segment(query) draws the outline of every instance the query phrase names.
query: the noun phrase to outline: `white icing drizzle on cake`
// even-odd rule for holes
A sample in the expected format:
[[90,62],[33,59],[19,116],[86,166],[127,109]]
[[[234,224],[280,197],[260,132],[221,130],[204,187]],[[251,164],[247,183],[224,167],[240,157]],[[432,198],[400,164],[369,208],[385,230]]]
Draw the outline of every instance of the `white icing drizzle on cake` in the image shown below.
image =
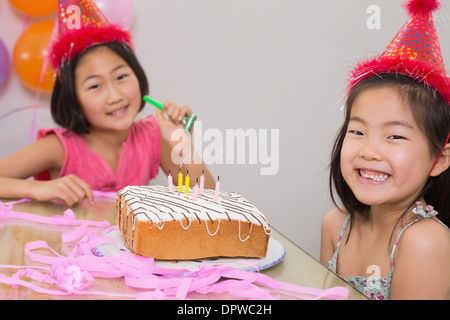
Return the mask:
[[[231,193],[223,191],[219,191],[219,201],[214,201],[215,191],[209,189],[205,189],[203,195],[198,195],[197,201],[193,201],[193,188],[190,188],[188,196],[184,192],[170,192],[166,186],[128,186],[118,192],[121,197],[121,209],[126,201],[128,205],[126,209],[127,214],[133,211],[133,231],[136,218],[142,221],[149,221],[154,224],[161,230],[167,221],[179,221],[183,229],[187,230],[193,221],[197,220],[200,224],[202,220],[211,221],[212,224],[217,223],[217,230],[209,230],[208,224],[205,224],[208,233],[212,236],[216,235],[220,227],[220,220],[237,220],[239,223],[239,238],[244,243],[249,237],[242,239],[241,234],[241,222],[249,222],[251,231],[253,224],[262,226],[266,234],[270,234],[270,227],[265,217],[258,209],[242,196],[236,193]],[[183,219],[187,221],[183,225]]]

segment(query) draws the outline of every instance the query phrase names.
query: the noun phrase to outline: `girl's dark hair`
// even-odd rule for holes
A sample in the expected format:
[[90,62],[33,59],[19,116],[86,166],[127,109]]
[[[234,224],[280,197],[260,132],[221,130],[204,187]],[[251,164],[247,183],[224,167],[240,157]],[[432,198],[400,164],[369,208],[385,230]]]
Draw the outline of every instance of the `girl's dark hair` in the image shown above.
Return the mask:
[[[428,140],[432,158],[436,158],[442,149],[450,130],[450,107],[434,89],[407,76],[396,74],[385,73],[365,79],[356,85],[349,95],[345,107],[345,120],[337,136],[332,152],[330,165],[329,188],[334,205],[338,206],[334,193],[340,198],[342,204],[348,212],[353,222],[356,214],[364,218],[368,218],[369,206],[362,203],[356,198],[344,179],[341,172],[340,161],[341,152],[348,125],[353,104],[358,95],[364,91],[370,89],[384,87],[389,87],[398,91],[404,101],[410,108],[416,122]],[[438,214],[438,218],[448,226],[450,226],[450,208],[449,204],[450,194],[450,168],[436,177],[430,177],[421,193],[405,210],[397,222],[396,226],[422,196],[427,204],[433,205]],[[351,223],[348,237],[350,236],[351,228],[353,223]]]
[[[79,134],[84,134],[89,133],[91,125],[82,114],[75,90],[75,70],[82,56],[94,48],[101,46],[107,47],[120,56],[131,68],[135,74],[138,80],[140,88],[141,96],[148,95],[149,91],[148,81],[144,71],[130,47],[125,44],[117,42],[110,42],[93,46],[88,49],[62,66],[58,77],[55,82],[51,100],[51,113],[54,121],[62,127]],[[143,109],[145,102],[141,99],[142,102],[139,111]]]

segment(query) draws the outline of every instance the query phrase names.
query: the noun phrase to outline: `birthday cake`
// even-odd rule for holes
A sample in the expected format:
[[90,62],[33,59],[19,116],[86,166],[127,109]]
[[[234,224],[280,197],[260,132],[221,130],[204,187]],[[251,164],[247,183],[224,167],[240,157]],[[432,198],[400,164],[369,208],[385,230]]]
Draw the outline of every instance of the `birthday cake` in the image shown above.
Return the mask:
[[115,218],[127,246],[133,253],[162,260],[191,260],[218,257],[265,257],[270,235],[270,227],[264,215],[253,205],[239,194],[222,191],[217,191],[206,189],[199,194],[191,189],[186,193],[183,186],[182,192],[170,191],[168,187],[160,186],[128,186],[118,192],[116,206],[116,214]]

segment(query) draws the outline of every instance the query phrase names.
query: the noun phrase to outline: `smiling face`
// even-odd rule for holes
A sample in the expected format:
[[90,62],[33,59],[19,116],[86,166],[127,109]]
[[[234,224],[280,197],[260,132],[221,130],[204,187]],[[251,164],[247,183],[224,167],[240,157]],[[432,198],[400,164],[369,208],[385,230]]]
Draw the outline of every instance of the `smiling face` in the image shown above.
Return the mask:
[[430,153],[428,142],[425,136],[419,128],[409,108],[404,102],[397,91],[389,87],[380,87],[366,90],[359,94],[352,106],[348,125],[341,152],[341,172],[346,182],[358,200],[366,205],[397,206],[404,208],[414,201],[424,187],[429,172],[433,164],[433,159]]
[[129,129],[133,122],[138,112],[141,105],[141,93],[137,77],[131,68],[120,56],[110,49],[104,46],[100,46],[91,50],[81,58],[76,68],[75,75],[75,89],[77,97],[81,107],[81,111],[84,116],[91,125],[93,130],[112,131],[125,131]]

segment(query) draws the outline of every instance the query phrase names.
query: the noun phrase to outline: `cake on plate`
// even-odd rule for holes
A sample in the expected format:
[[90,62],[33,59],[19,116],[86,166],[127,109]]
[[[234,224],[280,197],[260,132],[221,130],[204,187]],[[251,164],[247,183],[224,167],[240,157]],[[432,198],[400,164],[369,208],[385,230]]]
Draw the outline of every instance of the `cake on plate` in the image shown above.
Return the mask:
[[265,257],[267,250],[270,233],[270,227],[264,215],[252,204],[241,195],[220,190],[217,194],[214,190],[206,189],[200,194],[191,190],[185,193],[184,186],[182,192],[170,191],[168,187],[162,186],[128,186],[118,192],[116,206],[116,222],[128,247],[133,253],[162,260],[191,260],[218,257]]

